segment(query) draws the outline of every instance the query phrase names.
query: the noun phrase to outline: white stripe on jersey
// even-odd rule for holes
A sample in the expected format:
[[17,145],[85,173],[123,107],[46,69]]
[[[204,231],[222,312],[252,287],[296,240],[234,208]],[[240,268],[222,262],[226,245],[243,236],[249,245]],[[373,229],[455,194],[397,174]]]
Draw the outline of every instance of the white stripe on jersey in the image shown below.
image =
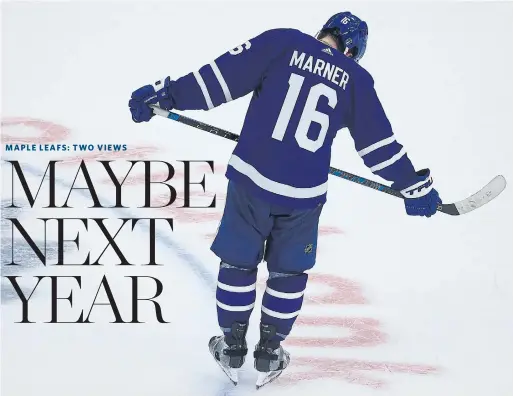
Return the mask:
[[215,61],[213,61],[210,65],[222,89],[226,100],[226,102],[228,102],[232,101],[232,97],[230,91],[226,82],[224,78]]
[[368,154],[373,151],[390,144],[394,142],[396,140],[394,136],[393,135],[390,137],[386,138],[371,145],[357,152],[362,157]]
[[218,281],[217,286],[218,287],[223,290],[231,292],[240,293],[248,292],[252,291],[256,289],[256,281],[254,284],[246,286],[234,286],[226,284],[223,283]]
[[381,170],[391,165],[396,162],[403,156],[407,153],[403,147],[400,152],[396,154],[389,159],[380,163],[377,164],[370,168],[371,171],[374,172]]
[[249,304],[251,305],[241,306],[233,306],[222,303],[217,300],[216,299],[217,306],[227,311],[235,312],[246,311],[250,310],[254,307],[255,303]]
[[265,190],[276,194],[293,198],[311,198],[319,196],[327,192],[328,186],[328,181],[320,185],[313,187],[299,188],[277,182],[269,179],[260,173],[251,165],[245,162],[237,156],[233,154],[230,159],[228,165],[232,166],[234,169],[243,174],[253,181],[256,185]]
[[265,292],[270,295],[278,298],[287,299],[296,299],[302,297],[304,293],[304,290],[300,292],[280,292],[273,289],[267,286]]
[[299,315],[300,311],[300,310],[290,313],[283,313],[274,311],[269,309],[264,306],[262,306],[261,310],[268,315],[279,319],[291,319]]
[[214,106],[205,83],[202,77],[198,71],[195,72],[193,72],[193,74],[197,81],[204,96],[207,106],[209,110],[213,108]]

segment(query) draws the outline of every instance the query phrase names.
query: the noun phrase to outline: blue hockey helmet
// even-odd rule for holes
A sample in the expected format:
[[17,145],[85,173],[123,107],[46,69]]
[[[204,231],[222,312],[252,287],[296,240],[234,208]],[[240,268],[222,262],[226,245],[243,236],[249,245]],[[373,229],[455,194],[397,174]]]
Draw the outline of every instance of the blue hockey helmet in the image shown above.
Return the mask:
[[368,34],[368,28],[366,23],[354,15],[349,12],[342,12],[334,15],[325,23],[321,30],[317,35],[317,39],[321,39],[328,34],[332,35],[335,39],[337,41],[338,49],[346,55],[358,62],[363,56],[366,49]]

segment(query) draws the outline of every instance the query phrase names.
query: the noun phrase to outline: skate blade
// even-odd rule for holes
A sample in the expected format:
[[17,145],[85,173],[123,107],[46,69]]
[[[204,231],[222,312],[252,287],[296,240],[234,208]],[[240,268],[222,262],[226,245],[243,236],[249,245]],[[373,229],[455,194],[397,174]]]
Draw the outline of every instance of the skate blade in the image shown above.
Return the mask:
[[237,369],[227,368],[222,366],[219,361],[218,361],[214,359],[218,365],[230,380],[234,385],[237,385],[238,381],[238,373]]
[[258,373],[258,377],[256,383],[256,388],[257,390],[268,384],[276,379],[282,374],[283,370],[279,370],[277,371],[273,371],[266,373]]
[[213,350],[218,341],[223,337],[212,337],[209,342],[209,350],[214,360],[225,374],[235,386],[238,382],[238,373],[237,369],[235,369],[228,367],[224,367],[219,360],[216,359]]

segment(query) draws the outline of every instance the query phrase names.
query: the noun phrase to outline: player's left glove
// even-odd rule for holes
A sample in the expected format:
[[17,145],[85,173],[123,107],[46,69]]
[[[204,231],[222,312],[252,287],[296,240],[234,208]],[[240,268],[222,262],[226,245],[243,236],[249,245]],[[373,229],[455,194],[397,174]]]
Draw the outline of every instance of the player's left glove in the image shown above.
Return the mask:
[[149,121],[154,115],[152,110],[148,105],[156,105],[164,109],[169,110],[173,109],[173,103],[169,91],[171,81],[169,76],[156,82],[152,85],[146,85],[134,91],[128,104],[131,112],[133,121],[137,123]]
[[437,191],[433,187],[433,180],[428,169],[423,169],[423,170],[416,172],[417,178],[407,183],[393,183],[391,187],[396,190],[399,190],[405,199],[405,208],[408,215],[415,216],[421,216],[430,217],[437,212],[437,208],[442,202]]

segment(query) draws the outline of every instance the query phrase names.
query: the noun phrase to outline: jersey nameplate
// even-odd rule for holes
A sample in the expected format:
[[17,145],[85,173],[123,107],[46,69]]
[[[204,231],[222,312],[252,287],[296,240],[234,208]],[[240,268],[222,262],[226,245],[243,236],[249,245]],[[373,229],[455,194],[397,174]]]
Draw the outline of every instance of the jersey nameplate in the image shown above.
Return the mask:
[[329,63],[322,59],[316,59],[311,55],[307,56],[307,54],[303,52],[300,54],[295,50],[292,55],[289,66],[298,68],[318,75],[345,89],[350,77],[348,73],[336,66]]

